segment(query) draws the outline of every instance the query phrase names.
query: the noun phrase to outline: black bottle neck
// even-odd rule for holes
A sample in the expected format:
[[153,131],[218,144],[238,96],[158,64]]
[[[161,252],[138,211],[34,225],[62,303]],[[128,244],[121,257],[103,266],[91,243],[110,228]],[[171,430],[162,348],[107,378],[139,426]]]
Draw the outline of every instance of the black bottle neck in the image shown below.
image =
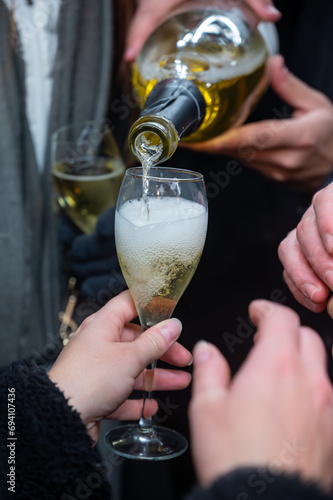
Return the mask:
[[188,80],[172,78],[158,82],[149,95],[146,102],[145,109],[141,112],[140,117],[148,115],[155,115],[163,117],[171,121],[176,128],[179,138],[188,136],[197,130],[205,117],[206,107],[204,98],[200,91],[194,83]]

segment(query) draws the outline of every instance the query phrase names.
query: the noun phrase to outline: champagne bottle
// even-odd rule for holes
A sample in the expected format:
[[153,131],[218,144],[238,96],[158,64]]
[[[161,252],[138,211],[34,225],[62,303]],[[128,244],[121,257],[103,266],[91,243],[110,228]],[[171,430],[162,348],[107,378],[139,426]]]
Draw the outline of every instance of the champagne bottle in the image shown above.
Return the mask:
[[185,3],[187,10],[175,14],[156,29],[146,42],[133,66],[133,89],[142,112],[129,131],[129,147],[132,154],[142,163],[150,159],[150,165],[168,160],[175,151],[179,140],[191,142],[208,140],[244,122],[267,86],[269,81],[268,52],[264,39],[256,27],[258,19],[250,8],[241,2],[228,2],[220,0],[212,6],[206,1],[203,7],[197,7],[198,2]]

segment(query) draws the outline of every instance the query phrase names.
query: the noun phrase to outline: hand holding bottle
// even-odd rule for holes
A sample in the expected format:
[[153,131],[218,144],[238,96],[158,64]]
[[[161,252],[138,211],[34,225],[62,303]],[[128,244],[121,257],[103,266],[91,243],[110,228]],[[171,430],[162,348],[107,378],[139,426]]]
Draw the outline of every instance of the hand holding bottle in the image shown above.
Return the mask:
[[[249,309],[251,320],[257,327],[256,342],[246,361],[232,380],[227,362],[220,352],[212,344],[200,343],[194,347],[193,393],[190,408],[191,439],[194,462],[199,481],[206,488],[224,474],[243,467],[257,467],[271,483],[278,474],[299,474],[302,479],[316,481],[322,489],[329,489],[333,482],[332,464],[333,458],[333,391],[326,369],[326,352],[320,338],[312,329],[300,326],[298,315],[287,307],[261,300],[252,303]],[[241,495],[244,499],[250,497]]]
[[[139,53],[145,41],[155,28],[177,7],[186,3],[187,0],[165,0],[163,3],[158,0],[137,0],[137,9],[130,26],[127,42],[127,46],[124,59],[128,62],[133,62]],[[273,3],[269,0],[247,0],[247,2],[256,12],[261,20],[265,21],[276,22],[280,17],[280,12],[275,8]]]
[[261,172],[265,175],[278,181],[291,183],[293,187],[309,192],[313,192],[321,186],[332,168],[333,162],[333,104],[324,94],[310,87],[287,70],[281,56],[275,56],[272,62],[272,88],[282,99],[294,108],[292,116],[287,118],[267,120],[248,124],[235,128],[228,132],[207,142],[190,145],[191,149],[212,153],[229,155],[238,159],[244,164]]
[[177,148],[179,140],[191,142],[206,141],[215,137],[244,122],[269,84],[269,51],[264,39],[257,28],[258,18],[245,2],[230,2],[223,0],[219,2],[184,2],[182,9],[178,10],[164,22],[150,35],[136,59],[133,69],[133,92],[142,110],[139,117],[132,126],[129,133],[129,150],[141,163],[148,154],[151,164],[160,163],[170,158]]

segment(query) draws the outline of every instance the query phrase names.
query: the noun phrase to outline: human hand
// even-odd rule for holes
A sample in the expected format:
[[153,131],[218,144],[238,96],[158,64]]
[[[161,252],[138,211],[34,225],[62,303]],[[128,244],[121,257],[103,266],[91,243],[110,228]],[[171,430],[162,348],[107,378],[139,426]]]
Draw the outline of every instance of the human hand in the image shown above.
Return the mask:
[[64,217],[60,225],[59,236],[60,241],[65,247],[71,273],[80,281],[79,285],[81,297],[91,297],[96,298],[101,290],[106,291],[114,296],[124,289],[124,283],[117,256],[115,244],[114,227],[115,207],[112,207],[99,216],[94,233],[90,234],[84,234],[76,228],[68,218]]
[[295,299],[303,305],[314,312],[321,312],[327,307],[328,314],[333,317],[333,298],[328,300],[329,290],[333,290],[333,223],[332,219],[333,207],[333,184],[329,184],[327,187],[317,192],[314,197],[311,205],[303,216],[296,229],[290,232],[284,240],[280,243],[278,251],[279,257],[284,267],[284,278]]
[[[126,62],[130,63],[134,61],[139,53],[145,41],[158,25],[171,14],[174,9],[189,1],[187,0],[165,0],[163,3],[158,0],[137,0],[137,9],[131,23],[127,40],[127,45],[124,58]],[[274,6],[272,0],[246,0],[246,3],[252,7],[262,21],[268,21],[275,22],[280,18],[281,14]]]
[[[180,367],[187,366],[191,361],[191,354],[176,341],[181,331],[181,324],[175,319],[164,321],[142,333],[139,326],[127,323],[138,315],[129,292],[125,291],[110,301],[100,310],[85,320],[62,351],[50,371],[49,376],[69,400],[69,404],[80,414],[81,418],[93,440],[97,441],[101,420],[114,418],[128,420],[141,418],[142,400],[126,400],[132,391],[144,388],[143,369],[153,361],[160,358],[164,361]],[[156,369],[152,390],[176,390],[186,388],[190,382],[190,376],[187,372],[178,370]],[[152,401],[151,405],[145,406],[146,417],[154,413],[158,410],[157,401]]]
[[272,88],[283,100],[294,108],[291,118],[266,120],[237,127],[222,135],[206,142],[194,144],[187,143],[184,147],[215,154],[223,154],[232,156],[240,160],[244,164],[259,171],[263,174],[278,181],[291,183],[294,188],[309,192],[313,192],[319,188],[328,174],[332,170],[333,160],[333,106],[331,101],[322,93],[310,87],[296,77],[285,68],[282,56],[278,55],[272,58]]
[[301,327],[296,313],[283,306],[261,300],[251,303],[249,310],[251,320],[258,327],[255,345],[237,374],[230,381],[230,371],[226,360],[213,344],[198,343],[193,350],[194,367],[192,388],[193,392],[189,412],[193,458],[199,481],[204,486],[208,486],[221,476],[237,468],[252,467],[267,468],[267,474],[296,473],[303,479],[317,481],[325,489],[332,486],[333,478],[332,464],[333,458],[333,390],[326,371],[326,358],[324,346],[319,336],[311,328]]

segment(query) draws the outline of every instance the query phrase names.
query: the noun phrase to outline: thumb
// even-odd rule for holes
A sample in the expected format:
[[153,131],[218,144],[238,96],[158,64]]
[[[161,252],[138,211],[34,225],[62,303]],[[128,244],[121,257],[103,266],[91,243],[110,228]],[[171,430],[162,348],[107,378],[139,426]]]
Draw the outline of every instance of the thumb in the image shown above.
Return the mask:
[[254,10],[261,20],[265,21],[276,22],[281,18],[281,12],[275,7],[274,3],[270,0],[246,0],[246,3],[251,6],[253,10]]
[[127,46],[125,52],[124,58],[126,62],[131,63],[136,59],[145,41],[159,23],[163,17],[161,15],[161,8],[154,8],[154,1],[152,5],[139,5],[133,18],[127,39]]
[[305,112],[310,111],[319,107],[326,106],[327,102],[326,96],[308,85],[298,78],[288,70],[284,62],[284,58],[280,55],[276,55],[272,61],[272,76],[271,87],[285,102],[297,110]]
[[135,354],[139,364],[139,373],[149,364],[163,356],[177,340],[180,335],[182,328],[181,322],[175,318],[163,321],[147,330],[137,337],[132,343]]
[[209,394],[213,396],[217,394],[221,395],[221,389],[227,389],[229,385],[231,377],[230,368],[225,358],[219,350],[214,345],[201,340],[195,346],[193,352],[193,366],[192,401],[201,399],[202,396],[205,397]]

